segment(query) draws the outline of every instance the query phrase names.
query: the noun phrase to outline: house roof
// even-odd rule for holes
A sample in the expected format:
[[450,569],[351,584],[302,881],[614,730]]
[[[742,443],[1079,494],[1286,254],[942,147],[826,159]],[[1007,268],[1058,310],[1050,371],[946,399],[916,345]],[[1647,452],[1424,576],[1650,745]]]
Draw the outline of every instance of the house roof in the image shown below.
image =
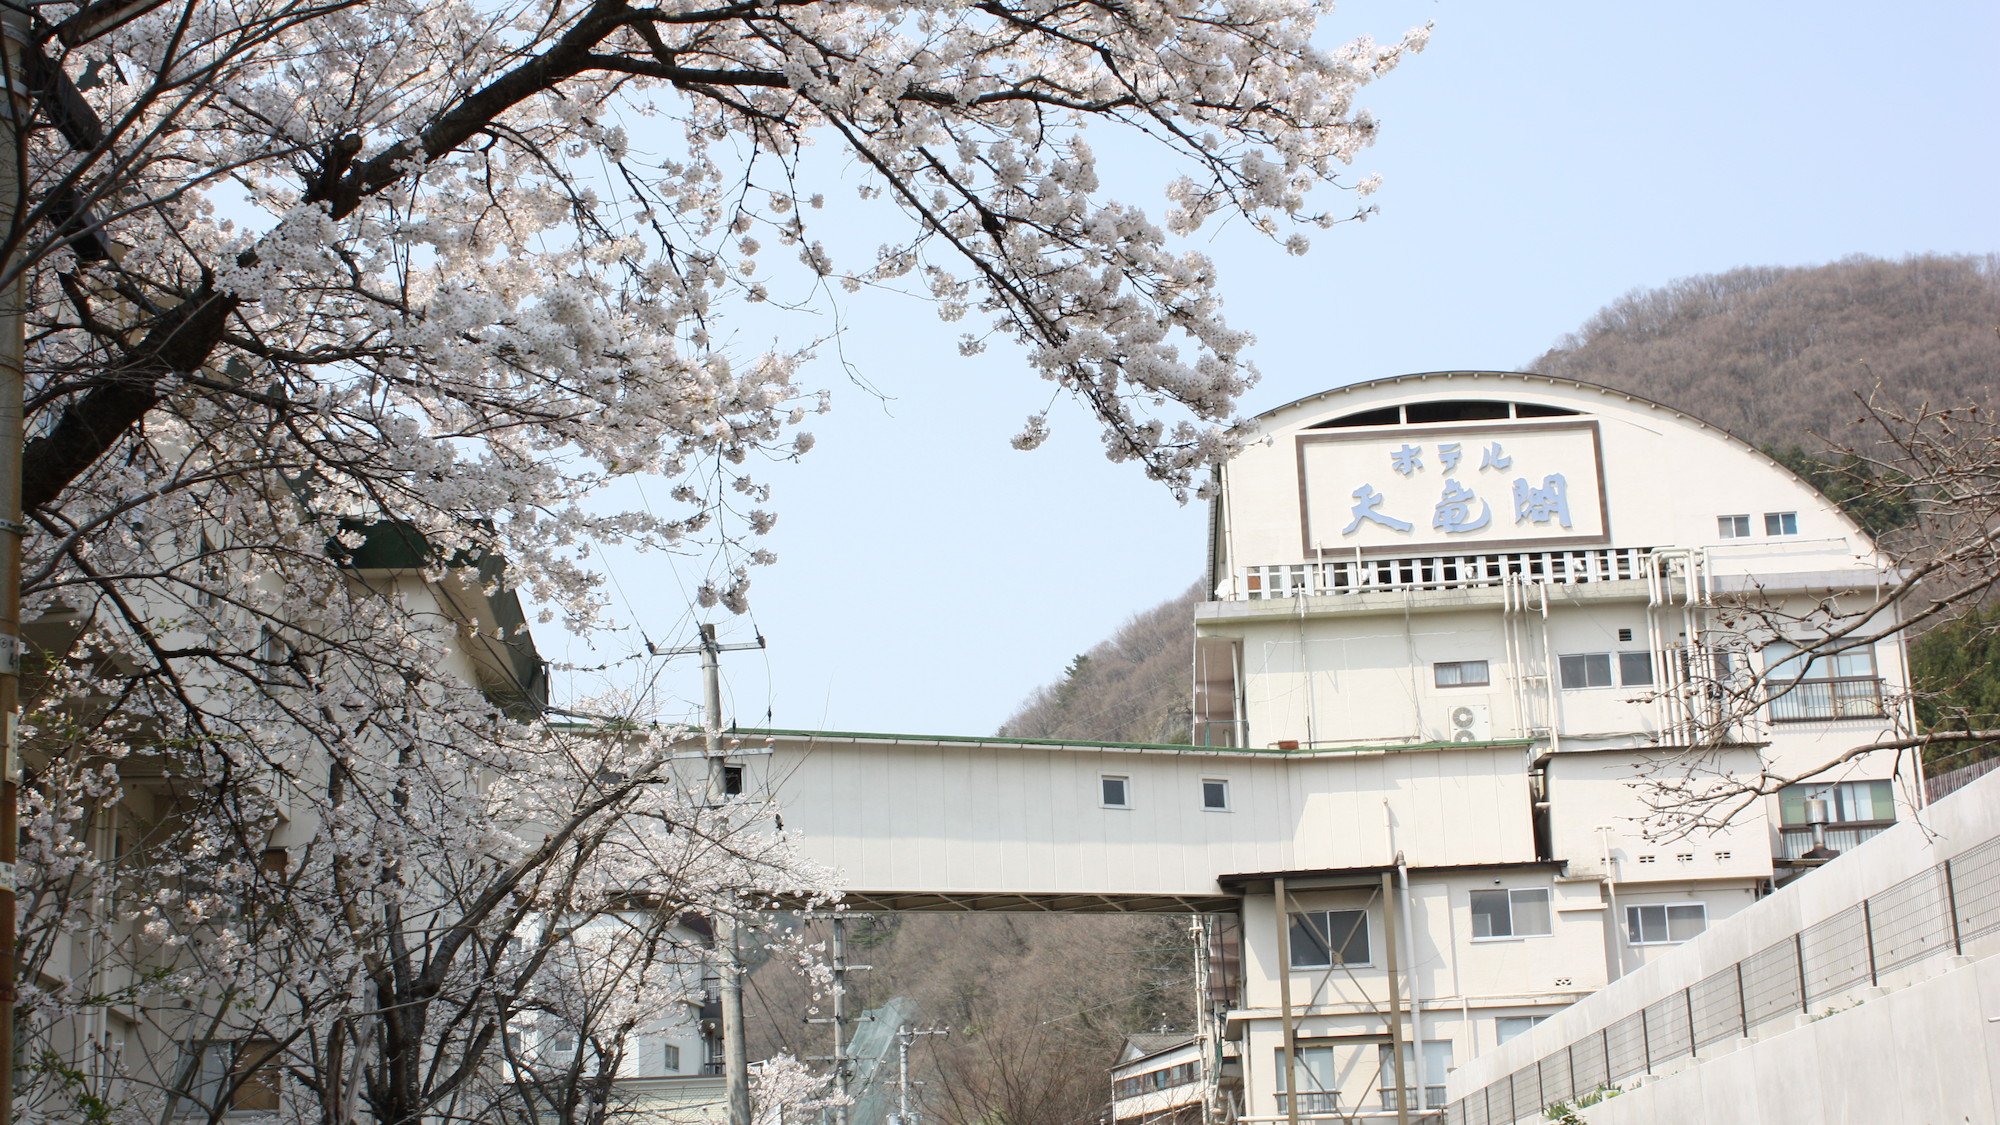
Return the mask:
[[1125,1044],[1120,1056],[1120,1064],[1129,1063],[1156,1054],[1188,1045],[1198,1038],[1192,1032],[1170,1032],[1166,1033],[1143,1033],[1127,1034]]

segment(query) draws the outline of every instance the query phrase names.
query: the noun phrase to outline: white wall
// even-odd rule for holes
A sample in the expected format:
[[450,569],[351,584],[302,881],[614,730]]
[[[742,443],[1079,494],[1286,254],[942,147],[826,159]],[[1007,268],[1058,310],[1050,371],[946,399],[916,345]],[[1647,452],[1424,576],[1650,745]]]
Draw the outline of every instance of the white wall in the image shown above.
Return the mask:
[[2000,1025],[1988,1021],[2000,1011],[2000,957],[1989,957],[1909,988],[1889,993],[1649,1082],[1583,1111],[1590,1125],[1678,1125],[1696,1121],[1729,1122],[1733,1125],[1937,1125],[1948,1122],[2000,1122]]
[[[1533,860],[1526,755],[1518,746],[1268,755],[1192,748],[1147,750],[866,736],[778,737],[770,758],[746,757],[752,788],[766,786],[810,858],[841,870],[848,888],[876,892],[980,892],[1213,895],[1220,875],[1359,867],[1392,863],[1398,850],[1418,866]],[[1099,779],[1106,774],[1129,778],[1131,808],[1101,807]],[[1226,813],[1202,809],[1202,781],[1212,777],[1228,781],[1231,807]]]

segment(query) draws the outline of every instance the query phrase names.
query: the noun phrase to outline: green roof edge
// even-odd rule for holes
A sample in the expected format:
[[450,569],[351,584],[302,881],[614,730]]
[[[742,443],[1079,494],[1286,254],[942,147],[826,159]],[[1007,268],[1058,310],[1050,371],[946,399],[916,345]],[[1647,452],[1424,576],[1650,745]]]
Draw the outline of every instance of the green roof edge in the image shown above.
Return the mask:
[[1417,743],[1399,742],[1358,744],[1350,746],[1294,749],[1205,746],[1182,744],[1110,742],[988,736],[899,734],[895,733],[736,727],[731,726],[723,734],[792,738],[822,738],[912,742],[1019,745],[1064,748],[1093,748],[1231,754],[1239,753],[1297,755],[1301,756],[1382,750],[1418,750],[1531,746],[1534,739],[1508,739],[1473,742],[1442,741]]

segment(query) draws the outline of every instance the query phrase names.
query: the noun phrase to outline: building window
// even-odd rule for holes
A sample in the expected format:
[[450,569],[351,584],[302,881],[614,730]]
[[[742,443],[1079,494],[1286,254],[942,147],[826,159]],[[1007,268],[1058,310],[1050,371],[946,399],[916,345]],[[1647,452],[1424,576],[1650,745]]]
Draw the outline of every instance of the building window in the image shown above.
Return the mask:
[[1765,513],[1764,518],[1764,528],[1766,536],[1797,535],[1797,516],[1795,512],[1781,512],[1779,513]]
[[[1609,687],[1615,683],[1630,687],[1652,685],[1654,679],[1651,653],[1644,651],[1572,654],[1558,656],[1559,685],[1565,689],[1575,689]],[[1614,666],[1617,672],[1617,680],[1613,678]]]
[[1150,1091],[1167,1089],[1192,1083],[1199,1079],[1198,1063],[1190,1061],[1116,1080],[1114,1088],[1114,1097],[1121,1099],[1134,1097]]
[[1884,706],[1872,648],[1866,646],[1810,657],[1796,645],[1782,640],[1766,646],[1767,688],[1771,697],[1771,716],[1774,721],[1834,720],[1848,718],[1878,718],[1884,714]]
[[[1293,1057],[1300,1089],[1296,1109],[1299,1114],[1332,1114],[1340,1112],[1338,1088],[1339,1081],[1335,1071],[1332,1045],[1300,1045],[1295,1046]],[[1289,1081],[1283,1047],[1275,1049],[1276,1075],[1275,1087],[1279,1112],[1286,1113],[1290,1100]]]
[[[1423,1042],[1423,1069],[1419,1074],[1412,1043],[1404,1042],[1405,1081],[1421,1080],[1426,1087],[1424,1103],[1436,1108],[1447,1103],[1447,1076],[1452,1066],[1451,1042],[1447,1040],[1428,1040]],[[1381,1108],[1386,1111],[1396,1111],[1394,1055],[1389,1044],[1378,1044],[1379,1079],[1378,1083]],[[1404,1105],[1413,1111],[1418,1106],[1415,1085],[1404,1087]]]
[[1617,654],[1621,684],[1625,686],[1651,686],[1654,681],[1651,652],[1639,652],[1621,652]]
[[1827,801],[1828,824],[1823,833],[1825,846],[1843,853],[1881,833],[1896,822],[1892,782],[1881,780],[1790,785],[1779,792],[1783,859],[1802,859],[1816,844],[1808,816],[1807,801],[1816,799]]
[[198,1054],[192,1099],[212,1113],[219,1112],[274,1110],[280,1108],[279,1095],[280,1068],[277,1063],[278,1045],[272,1040],[245,1039],[222,1041],[208,1041],[191,1045],[189,1050]]
[[1540,1015],[1528,1016],[1504,1016],[1495,1018],[1496,1043],[1504,1043],[1524,1033],[1548,1017]]
[[725,796],[741,796],[744,791],[744,769],[743,765],[725,764],[722,768],[722,791]]
[[1202,806],[1205,810],[1216,811],[1229,811],[1228,781],[1224,779],[1204,779],[1201,784],[1202,788]]
[[662,1060],[665,1073],[676,1074],[680,1072],[681,1064],[681,1050],[678,1044],[670,1043],[663,1044]]
[[1750,536],[1750,517],[1746,514],[1740,515],[1726,515],[1718,517],[1718,530],[1720,538],[1741,538]]
[[1568,690],[1612,686],[1611,656],[1607,653],[1563,655],[1559,657],[1559,671],[1561,687]]
[[1297,911],[1290,916],[1290,963],[1292,968],[1323,968],[1335,965],[1362,966],[1371,962],[1367,912],[1363,910]]
[[1486,686],[1490,684],[1489,665],[1485,660],[1441,662],[1434,665],[1434,682],[1437,687]]
[[1129,797],[1129,778],[1124,776],[1104,775],[1100,778],[1102,806],[1106,808],[1126,809],[1131,807]]
[[1685,942],[1706,930],[1705,905],[1700,903],[1685,904],[1637,905],[1626,907],[1629,944],[1667,944]]
[[1895,818],[1892,784],[1886,780],[1814,783],[1789,786],[1780,791],[1781,821],[1786,827],[1808,825],[1807,802],[1815,799],[1827,801],[1829,821],[1833,823],[1869,822],[1893,822]]
[[1472,935],[1474,939],[1486,939],[1549,935],[1552,931],[1549,892],[1546,888],[1471,891]]

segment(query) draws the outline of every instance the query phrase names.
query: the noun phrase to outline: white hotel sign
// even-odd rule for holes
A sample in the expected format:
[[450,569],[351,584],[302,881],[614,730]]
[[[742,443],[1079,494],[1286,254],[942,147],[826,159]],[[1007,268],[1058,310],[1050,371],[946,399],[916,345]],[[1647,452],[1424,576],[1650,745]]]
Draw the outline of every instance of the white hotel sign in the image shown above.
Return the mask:
[[1593,420],[1429,427],[1419,430],[1306,432],[1297,437],[1304,548],[1308,555],[1339,552],[1402,553],[1421,547],[1456,553],[1531,547],[1602,544],[1609,539],[1600,438]]

